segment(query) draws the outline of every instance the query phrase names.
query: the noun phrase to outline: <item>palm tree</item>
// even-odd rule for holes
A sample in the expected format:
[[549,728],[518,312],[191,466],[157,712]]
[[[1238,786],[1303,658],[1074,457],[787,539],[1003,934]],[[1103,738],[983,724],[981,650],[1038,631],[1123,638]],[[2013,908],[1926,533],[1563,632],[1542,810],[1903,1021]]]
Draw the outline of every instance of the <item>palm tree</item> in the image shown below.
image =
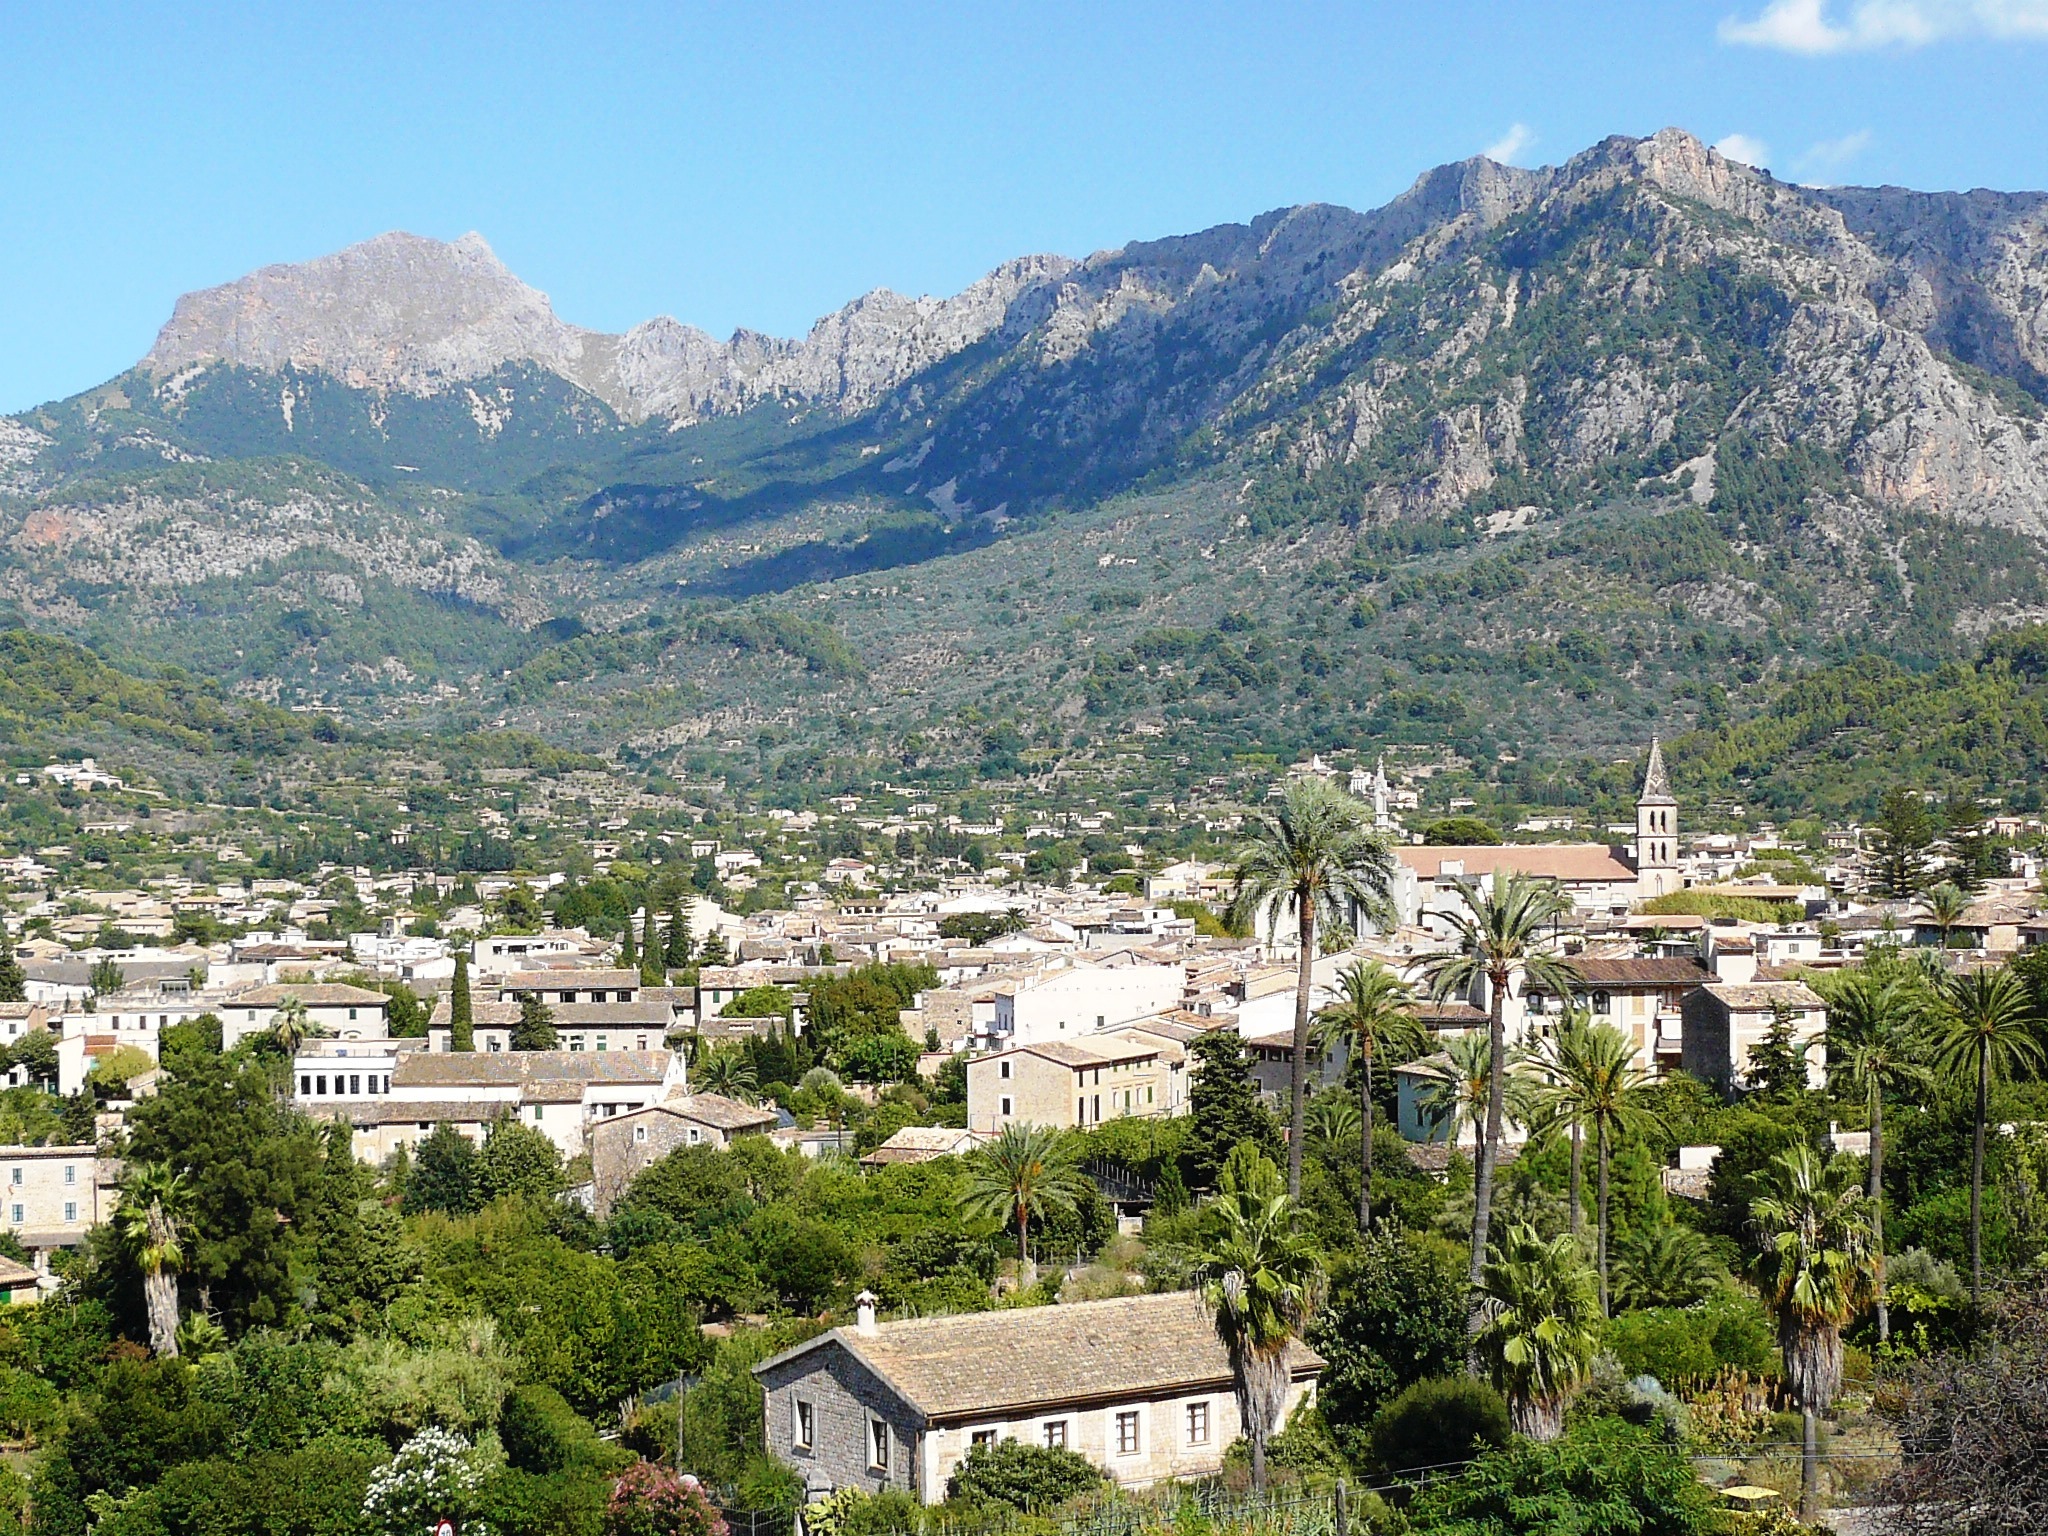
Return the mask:
[[707,1051],[695,1068],[698,1090],[751,1104],[758,1085],[755,1070],[742,1051],[735,1048],[721,1048]]
[[1562,1431],[1565,1411],[1570,1399],[1589,1374],[1598,1348],[1600,1320],[1594,1285],[1575,1240],[1566,1234],[1546,1242],[1530,1224],[1511,1224],[1481,1273],[1486,1312],[1475,1350],[1507,1400],[1514,1430],[1540,1441],[1554,1440]]
[[287,996],[274,1013],[271,1028],[272,1037],[288,1057],[296,1056],[307,1038],[320,1032],[310,1023],[306,1003],[298,996]]
[[1868,1199],[1857,1186],[1852,1161],[1841,1157],[1824,1163],[1811,1147],[1801,1144],[1778,1156],[1771,1165],[1769,1190],[1752,1203],[1751,1220],[1761,1246],[1756,1267],[1761,1299],[1774,1316],[1788,1385],[1803,1415],[1801,1520],[1810,1524],[1816,1519],[1818,1494],[1817,1417],[1832,1405],[1842,1383],[1842,1330],[1874,1290],[1875,1246]]
[[1242,1428],[1250,1444],[1253,1491],[1265,1490],[1267,1442],[1283,1410],[1290,1377],[1287,1359],[1290,1345],[1303,1334],[1320,1304],[1325,1278],[1319,1246],[1303,1228],[1299,1205],[1284,1192],[1278,1170],[1264,1154],[1243,1143],[1232,1154],[1220,1175],[1218,1195],[1203,1212],[1203,1243],[1195,1274],[1201,1304],[1209,1311],[1229,1360]]
[[[1571,1123],[1575,1137],[1582,1126],[1593,1131],[1596,1138],[1596,1248],[1602,1316],[1608,1313],[1609,1172],[1614,1141],[1622,1134],[1642,1134],[1660,1127],[1661,1120],[1637,1101],[1651,1077],[1637,1066],[1637,1047],[1612,1024],[1562,1030],[1538,1070],[1548,1074],[1537,1100],[1556,1119]],[[1575,1186],[1571,1196],[1576,1207],[1579,1192]]]
[[[1472,1129],[1476,1144],[1483,1135],[1493,1083],[1492,1060],[1487,1037],[1475,1031],[1465,1031],[1450,1036],[1442,1053],[1446,1066],[1436,1069],[1442,1074],[1423,1086],[1418,1096],[1418,1109],[1431,1126],[1443,1129],[1447,1141],[1455,1145],[1466,1126]],[[1519,1121],[1529,1118],[1529,1081],[1515,1058],[1509,1058],[1504,1097],[1506,1114]]]
[[1876,1316],[1880,1344],[1890,1340],[1885,1279],[1883,1213],[1884,1104],[1886,1093],[1931,1084],[1932,1074],[1918,1058],[1923,995],[1908,971],[1898,966],[1874,967],[1868,963],[1843,975],[1829,997],[1826,1050],[1830,1080],[1838,1093],[1860,1093],[1866,1102],[1870,1143],[1866,1192],[1870,1200],[1876,1264]]
[[191,1217],[192,1191],[183,1174],[160,1161],[132,1164],[124,1181],[121,1199],[112,1219],[116,1234],[141,1269],[151,1348],[159,1356],[172,1357],[178,1355],[178,1311],[177,1278],[186,1261],[185,1241]]
[[1461,942],[1457,951],[1433,960],[1429,970],[1432,993],[1440,1000],[1469,990],[1483,978],[1489,994],[1489,1098],[1475,1172],[1475,1199],[1468,1280],[1473,1296],[1470,1325],[1476,1330],[1481,1322],[1479,1293],[1487,1246],[1491,1202],[1503,1126],[1506,1080],[1505,1003],[1516,974],[1560,998],[1571,995],[1572,977],[1562,962],[1543,947],[1543,928],[1570,912],[1570,901],[1554,882],[1496,869],[1486,888],[1462,878],[1454,880],[1464,908],[1448,914]]
[[1637,1227],[1616,1240],[1612,1292],[1615,1303],[1623,1308],[1689,1307],[1705,1299],[1720,1285],[1723,1273],[1708,1240],[1693,1229],[1669,1222]]
[[1981,1198],[1990,1086],[1995,1079],[2014,1077],[2027,1070],[2038,1070],[2043,1062],[2043,1049],[2021,979],[2010,969],[1971,971],[1944,980],[1943,1007],[1935,1028],[1937,1065],[1958,1081],[1974,1079],[1975,1107],[1970,1204],[1970,1229],[1973,1307],[1982,1304]]
[[1421,1055],[1426,1048],[1426,1035],[1416,1015],[1413,990],[1387,967],[1376,961],[1359,961],[1339,972],[1339,997],[1320,1012],[1318,1043],[1326,1053],[1342,1043],[1361,1067],[1359,1113],[1362,1129],[1361,1180],[1359,1223],[1361,1234],[1371,1231],[1371,1186],[1373,1169],[1374,1065],[1380,1050],[1395,1052],[1397,1060]]
[[1341,1147],[1360,1134],[1363,1123],[1358,1106],[1347,1097],[1334,1094],[1320,1097],[1310,1103],[1306,1117],[1308,1135],[1332,1147]]
[[1971,902],[1967,894],[1952,882],[1944,881],[1928,889],[1922,898],[1928,920],[1936,925],[1941,935],[1941,948],[1945,956],[1951,946],[1951,931],[1966,918]]
[[1532,1048],[1529,1059],[1543,1088],[1536,1098],[1544,1121],[1540,1128],[1545,1135],[1554,1132],[1559,1123],[1565,1123],[1569,1137],[1569,1224],[1574,1237],[1580,1233],[1583,1219],[1583,1123],[1576,1113],[1568,1113],[1549,1089],[1573,1072],[1578,1038],[1590,1024],[1590,1017],[1581,1007],[1568,1003],[1557,1027]]
[[1014,1217],[1019,1243],[1020,1284],[1029,1285],[1036,1278],[1028,1247],[1029,1222],[1053,1212],[1072,1212],[1086,1192],[1088,1181],[1075,1165],[1073,1155],[1060,1132],[1051,1127],[1014,1123],[1005,1126],[995,1139],[977,1150],[969,1160],[969,1186],[963,1205],[970,1215],[1007,1222]]
[[1372,827],[1367,812],[1354,798],[1315,778],[1288,783],[1275,810],[1257,814],[1250,839],[1236,859],[1230,914],[1233,927],[1264,921],[1271,934],[1290,911],[1296,920],[1299,951],[1290,1093],[1289,1195],[1300,1196],[1307,1066],[1310,1043],[1310,997],[1318,924],[1349,932],[1360,915],[1385,927],[1393,922],[1388,897],[1394,861],[1385,839]]

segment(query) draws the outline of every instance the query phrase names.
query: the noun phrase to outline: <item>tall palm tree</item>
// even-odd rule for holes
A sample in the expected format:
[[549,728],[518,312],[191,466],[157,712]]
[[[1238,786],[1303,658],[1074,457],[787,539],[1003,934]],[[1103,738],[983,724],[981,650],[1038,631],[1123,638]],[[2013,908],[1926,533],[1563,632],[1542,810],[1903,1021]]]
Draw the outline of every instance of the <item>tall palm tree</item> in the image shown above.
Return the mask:
[[1974,1080],[1975,1106],[1970,1205],[1970,1229],[1973,1307],[1982,1304],[1981,1196],[1991,1082],[2041,1068],[2045,1056],[2023,982],[2011,969],[1971,971],[1948,978],[1943,983],[1943,1007],[1934,1027],[1937,1066],[1959,1081]]
[[1276,810],[1256,814],[1250,837],[1234,866],[1230,916],[1234,927],[1263,922],[1272,935],[1290,912],[1296,921],[1299,951],[1290,1091],[1289,1195],[1300,1196],[1307,1066],[1310,1046],[1310,997],[1319,926],[1349,932],[1360,917],[1391,927],[1392,917],[1388,896],[1395,861],[1389,847],[1358,800],[1313,777],[1286,784]]
[[1944,955],[1951,949],[1951,931],[1966,918],[1971,903],[1968,895],[1953,882],[1945,881],[1931,887],[1924,893],[1923,903],[1928,920],[1937,925],[1941,938],[1941,948]]
[[1379,961],[1358,961],[1339,972],[1339,996],[1318,1014],[1318,1044],[1326,1052],[1342,1043],[1361,1066],[1359,1112],[1362,1129],[1361,1178],[1359,1227],[1362,1234],[1370,1231],[1372,1222],[1371,1189],[1373,1169],[1374,1061],[1382,1050],[1393,1052],[1399,1060],[1423,1054],[1427,1037],[1417,1017],[1413,989]]
[[1028,1251],[1029,1221],[1043,1218],[1050,1212],[1073,1212],[1086,1191],[1087,1179],[1076,1166],[1072,1152],[1060,1132],[1051,1127],[1011,1123],[969,1159],[969,1187],[962,1206],[971,1214],[988,1220],[1015,1221],[1019,1245],[1020,1282],[1032,1284],[1036,1273]]
[[1569,1028],[1554,1039],[1555,1048],[1539,1059],[1539,1069],[1547,1078],[1536,1097],[1554,1118],[1592,1131],[1596,1139],[1596,1257],[1602,1315],[1609,1312],[1609,1177],[1613,1144],[1623,1134],[1641,1134],[1660,1128],[1661,1120],[1638,1101],[1651,1076],[1636,1065],[1638,1049],[1618,1028],[1604,1025]]
[[1481,1323],[1480,1287],[1487,1246],[1491,1204],[1504,1118],[1507,1056],[1504,1009],[1516,975],[1561,998],[1571,995],[1572,977],[1562,962],[1545,948],[1543,930],[1570,911],[1570,900],[1554,882],[1498,869],[1484,888],[1462,878],[1454,880],[1464,908],[1448,914],[1460,940],[1457,951],[1434,959],[1429,968],[1431,991],[1440,1000],[1471,989],[1480,979],[1487,983],[1489,1011],[1490,1094],[1475,1172],[1475,1199],[1468,1280],[1473,1297],[1470,1321],[1475,1332]]
[[1571,1233],[1577,1237],[1583,1224],[1583,1121],[1552,1091],[1555,1085],[1575,1072],[1575,1055],[1581,1035],[1590,1027],[1590,1015],[1582,1008],[1568,1002],[1557,1027],[1531,1047],[1528,1060],[1540,1086],[1535,1098],[1541,1119],[1538,1129],[1545,1134],[1553,1133],[1561,1123],[1569,1135],[1569,1221]]
[[1288,1347],[1303,1334],[1321,1302],[1325,1278],[1319,1246],[1303,1228],[1299,1204],[1285,1193],[1277,1167],[1253,1146],[1239,1145],[1220,1174],[1218,1196],[1204,1209],[1202,1245],[1195,1274],[1201,1304],[1209,1311],[1229,1360],[1242,1428],[1250,1444],[1253,1491],[1266,1489],[1266,1446],[1283,1409],[1289,1382]]
[[1817,1416],[1828,1409],[1840,1391],[1843,1366],[1841,1332],[1874,1292],[1875,1246],[1868,1199],[1857,1186],[1851,1160],[1837,1157],[1824,1164],[1812,1147],[1800,1144],[1775,1158],[1766,1192],[1753,1201],[1750,1220],[1761,1245],[1756,1267],[1761,1299],[1775,1318],[1787,1382],[1803,1416],[1801,1520],[1811,1524],[1818,1516]]
[[[1448,1142],[1455,1144],[1466,1127],[1472,1128],[1476,1145],[1483,1136],[1493,1085],[1492,1058],[1486,1036],[1474,1030],[1451,1035],[1445,1044],[1443,1075],[1424,1085],[1418,1096],[1418,1108],[1433,1127],[1442,1129]],[[1531,1118],[1530,1083],[1516,1056],[1510,1054],[1503,1096],[1506,1115],[1521,1122]]]
[[1593,1281],[1574,1239],[1566,1234],[1545,1242],[1531,1225],[1517,1222],[1505,1228],[1481,1275],[1486,1312],[1475,1350],[1508,1402],[1512,1427],[1535,1440],[1553,1440],[1562,1432],[1564,1415],[1570,1399],[1589,1374],[1599,1345],[1600,1319]]
[[1870,1140],[1866,1192],[1870,1201],[1876,1265],[1876,1316],[1880,1344],[1890,1340],[1885,1280],[1883,1215],[1884,1106],[1886,1094],[1932,1083],[1932,1074],[1919,1058],[1924,993],[1908,969],[1895,965],[1877,966],[1867,963],[1842,975],[1829,995],[1826,1050],[1830,1080],[1838,1094],[1859,1093],[1865,1100]]
[[162,1161],[131,1164],[124,1180],[121,1198],[113,1217],[114,1232],[141,1269],[151,1348],[158,1356],[171,1357],[179,1353],[177,1275],[184,1268],[193,1194],[185,1176]]

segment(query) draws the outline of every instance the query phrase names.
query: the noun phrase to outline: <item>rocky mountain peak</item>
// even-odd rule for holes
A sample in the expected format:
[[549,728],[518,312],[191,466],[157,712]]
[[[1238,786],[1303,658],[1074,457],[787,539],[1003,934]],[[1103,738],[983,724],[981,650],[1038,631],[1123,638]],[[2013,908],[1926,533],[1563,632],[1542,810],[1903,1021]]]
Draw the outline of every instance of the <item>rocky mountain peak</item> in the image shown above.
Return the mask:
[[143,364],[160,375],[194,365],[228,363],[268,373],[291,368],[328,373],[354,387],[424,393],[487,374],[510,361],[529,361],[566,373],[583,354],[585,336],[556,318],[545,295],[523,283],[500,261],[481,235],[472,232],[451,243],[394,231],[308,262],[268,266],[239,280],[182,297]]

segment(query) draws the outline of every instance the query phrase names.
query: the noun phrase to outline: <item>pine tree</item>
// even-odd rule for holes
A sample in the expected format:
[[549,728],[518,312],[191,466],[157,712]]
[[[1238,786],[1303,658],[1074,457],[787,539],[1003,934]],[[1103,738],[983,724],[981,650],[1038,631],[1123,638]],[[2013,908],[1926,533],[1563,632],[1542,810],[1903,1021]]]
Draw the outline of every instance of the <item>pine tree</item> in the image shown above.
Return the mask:
[[26,973],[16,957],[12,940],[5,927],[4,921],[0,921],[0,1002],[25,1002]]
[[450,998],[450,1051],[473,1052],[475,1047],[468,955],[458,954],[455,959],[455,969]]
[[1795,1100],[1807,1090],[1807,1060],[1794,1035],[1792,1012],[1781,1002],[1773,1002],[1771,1025],[1750,1051],[1746,1085],[1750,1091],[1770,1101],[1790,1102]]
[[699,957],[701,964],[709,966],[722,966],[729,963],[729,952],[723,933],[715,929],[704,940],[699,950]]
[[1272,1118],[1259,1102],[1243,1039],[1233,1031],[1219,1030],[1200,1036],[1189,1048],[1197,1062],[1189,1093],[1189,1114],[1192,1131],[1187,1144],[1188,1179],[1197,1189],[1212,1189],[1226,1161],[1239,1143],[1249,1143],[1263,1150],[1277,1150],[1278,1140]]
[[672,910],[667,936],[667,966],[672,971],[686,968],[690,964],[695,948],[694,938],[688,916],[679,899]]
[[526,994],[521,1000],[519,1017],[511,1032],[510,1045],[513,1051],[549,1051],[557,1049],[559,1038],[552,1012],[537,994]]

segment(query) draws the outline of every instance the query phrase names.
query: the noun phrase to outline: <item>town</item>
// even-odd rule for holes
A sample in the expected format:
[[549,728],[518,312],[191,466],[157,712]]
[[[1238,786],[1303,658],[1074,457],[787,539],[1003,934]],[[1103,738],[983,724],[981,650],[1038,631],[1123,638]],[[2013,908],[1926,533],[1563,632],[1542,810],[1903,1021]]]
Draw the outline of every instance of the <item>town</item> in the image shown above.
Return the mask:
[[[733,1445],[700,1448],[697,1470],[721,1500],[786,1508],[903,1492],[928,1505],[956,1497],[998,1443],[1020,1442],[1077,1457],[1075,1476],[1140,1490],[1220,1475],[1249,1434],[1259,1489],[1272,1473],[1210,1325],[1184,1298],[1198,1195],[1227,1200],[1261,1140],[1301,1189],[1301,1147],[1315,1147],[1324,1223],[1351,1201],[1373,1265],[1428,1264],[1372,1249],[1374,1229],[1455,1230],[1481,1162],[1525,1241],[1580,1223],[1582,1130],[1599,1143],[1598,1274],[1606,1311],[1609,1159],[1620,1177],[1614,1284],[1638,1306],[1714,1304],[1717,1212],[1763,1174],[1685,1123],[1757,1134],[1756,1104],[1807,1122],[1825,1108],[1821,1153],[1860,1167],[1876,1158],[1879,1121],[1838,1098],[1871,976],[1921,993],[1930,1019],[1968,979],[2021,973],[2048,931],[2035,821],[1895,793],[1876,823],[1693,831],[1657,741],[1635,763],[1632,818],[1596,824],[1609,841],[1557,841],[1590,819],[1564,812],[1524,819],[1505,841],[1430,755],[1299,761],[1240,804],[1219,796],[1196,812],[975,808],[976,822],[884,786],[792,811],[726,798],[725,814],[599,796],[555,869],[316,864],[286,876],[215,834],[172,832],[179,872],[116,885],[113,866],[140,872],[125,779],[89,758],[16,775],[13,799],[67,795],[85,837],[129,837],[129,858],[86,860],[51,844],[9,858],[5,1022],[11,1124],[42,1130],[1,1148],[14,1293],[56,1307],[108,1278],[100,1243],[164,1174],[135,1151],[164,1145],[154,1106],[181,1095],[197,1051],[258,1073],[312,1134],[408,1215],[531,1202],[574,1212],[615,1259],[645,1241],[646,1223],[701,1225],[708,1187],[676,1159],[770,1156],[883,1181],[926,1167],[1003,1180],[982,1235],[950,1218],[952,1260],[893,1283],[863,1263],[793,1280],[755,1258],[751,1283],[684,1287],[704,1339],[674,1358],[735,1358],[762,1405]],[[1380,861],[1374,882],[1309,906],[1324,919],[1307,956],[1288,879],[1248,905],[1245,849],[1320,805]],[[1316,1403],[1329,1464],[1385,1468],[1346,1372],[1297,1341],[1271,1433]],[[2025,1128],[1997,1157],[2009,1260],[2045,1238],[2026,1211],[2048,1209],[2048,1165]],[[165,1355],[251,1322],[173,1285],[146,1336]],[[1955,1228],[1907,1251],[1915,1281],[1893,1308],[1960,1309]],[[1570,1041],[1612,1041],[1615,1103],[1560,1111]],[[1709,1358],[1656,1390],[1736,1380],[1763,1405],[1772,1371],[1752,1345]],[[1501,905],[1517,890],[1541,909],[1505,987],[1488,963]],[[625,1410],[628,1437],[658,1431],[688,1452],[691,1398]],[[1726,1445],[1727,1486],[1768,1495],[1774,1452]],[[1489,1026],[1502,1030],[1513,1074],[1489,1121]],[[1564,1126],[1571,1131],[1570,1200],[1542,1187]],[[1814,1469],[1795,1458],[1783,1494],[1814,1510]],[[1052,1162],[1043,1189],[1001,1173],[1020,1154]],[[1078,1375],[1017,1376],[1022,1358],[1070,1361]],[[1449,1289],[1445,1367],[1464,1328],[1454,1283]],[[633,1401],[663,1384],[627,1369],[614,1383]],[[1638,1377],[1674,1374],[1637,1340]],[[385,865],[421,832],[388,832]]]

